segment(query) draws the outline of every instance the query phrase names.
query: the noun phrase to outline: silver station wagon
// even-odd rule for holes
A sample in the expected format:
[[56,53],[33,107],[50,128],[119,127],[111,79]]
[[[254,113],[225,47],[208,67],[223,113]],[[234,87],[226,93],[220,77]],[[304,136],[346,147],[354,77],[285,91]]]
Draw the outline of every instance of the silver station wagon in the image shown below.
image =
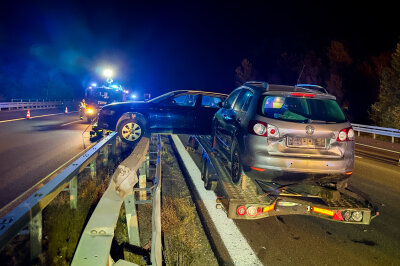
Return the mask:
[[305,182],[341,187],[346,187],[348,178],[352,174],[354,162],[354,132],[349,122],[336,101],[335,96],[331,95],[323,88],[319,86],[306,84],[293,86],[276,85],[254,81],[245,83],[230,94],[223,104],[222,108],[215,114],[212,124],[212,135],[215,148],[228,160],[233,183],[240,183],[243,173],[251,178],[277,182],[283,184]]

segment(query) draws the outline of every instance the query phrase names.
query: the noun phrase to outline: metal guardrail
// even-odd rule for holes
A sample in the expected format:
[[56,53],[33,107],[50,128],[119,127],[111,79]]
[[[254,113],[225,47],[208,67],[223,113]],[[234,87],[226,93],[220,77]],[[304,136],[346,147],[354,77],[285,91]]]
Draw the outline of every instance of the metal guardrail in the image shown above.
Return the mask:
[[59,100],[53,99],[55,100],[47,99],[11,99],[11,102],[48,102],[61,101],[61,102],[72,101],[70,100],[65,99]]
[[24,102],[0,102],[0,111],[8,110],[9,111],[14,111],[32,109],[47,109],[73,105],[75,101],[45,101],[47,102],[41,101],[26,101]]
[[392,138],[392,143],[394,143],[394,139],[395,137],[400,138],[400,131],[399,129],[387,128],[383,127],[371,126],[359,124],[353,124],[352,122],[352,126],[354,130],[358,132],[358,136],[360,136],[360,132],[369,133],[373,134],[373,137],[375,140],[376,136],[376,135],[380,135],[389,136]]
[[[82,234],[71,265],[77,265],[81,266],[90,265],[113,265],[114,262],[110,255],[111,245],[122,204],[123,202],[125,209],[129,244],[141,247],[140,243],[139,230],[137,216],[136,204],[152,203],[152,232],[150,261],[152,265],[162,265],[161,222],[161,159],[160,155],[161,147],[161,139],[159,135],[157,137],[157,151],[148,153],[149,141],[147,138],[142,138],[129,157],[124,160],[118,167],[106,191],[100,200],[88,222]],[[145,187],[149,165],[150,153],[157,155],[154,181],[154,185],[149,188]],[[118,260],[115,265],[127,263],[125,260]],[[147,200],[147,192],[151,193],[152,200]],[[139,188],[132,187],[139,182],[139,183]],[[138,192],[140,198],[137,200],[136,192]],[[139,177],[135,174],[139,169]],[[142,182],[145,186],[140,186]]]
[[77,177],[88,165],[93,179],[96,175],[96,160],[99,154],[103,153],[103,163],[107,166],[109,162],[108,158],[110,154],[110,145],[111,147],[111,154],[116,154],[116,140],[117,134],[115,132],[106,137],[67,167],[60,173],[29,197],[2,217],[0,219],[0,248],[2,248],[22,230],[28,225],[30,230],[31,254],[32,259],[37,258],[42,251],[42,211],[53,200],[68,186],[70,194],[70,204],[71,208],[76,209],[77,205],[77,194],[78,190],[77,185]]

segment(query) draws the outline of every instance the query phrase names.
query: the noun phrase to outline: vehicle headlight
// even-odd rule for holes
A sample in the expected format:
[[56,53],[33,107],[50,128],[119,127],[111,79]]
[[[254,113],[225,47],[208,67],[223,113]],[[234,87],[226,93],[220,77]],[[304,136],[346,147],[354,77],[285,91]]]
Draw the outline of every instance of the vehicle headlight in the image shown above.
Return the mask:
[[90,108],[87,108],[87,113],[89,114],[93,114],[94,112],[94,110]]

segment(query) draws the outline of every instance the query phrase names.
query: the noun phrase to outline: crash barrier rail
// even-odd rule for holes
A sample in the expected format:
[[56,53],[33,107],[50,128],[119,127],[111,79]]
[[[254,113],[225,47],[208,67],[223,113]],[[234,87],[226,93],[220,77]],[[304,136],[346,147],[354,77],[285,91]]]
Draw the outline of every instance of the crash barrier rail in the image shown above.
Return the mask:
[[4,111],[6,110],[11,111],[15,110],[13,111],[32,109],[47,109],[74,105],[75,103],[76,102],[70,100],[68,101],[34,101],[12,102],[0,102],[0,111]]
[[[149,142],[149,138],[142,138],[135,148],[131,155],[122,162],[114,173],[110,182],[109,186],[97,205],[84,230],[77,248],[71,265],[113,265],[114,262],[110,255],[111,246],[122,203],[124,203],[129,244],[140,247],[140,243],[139,230],[137,216],[136,204],[148,203],[152,203],[152,231],[150,261],[152,265],[162,265],[161,222],[161,161],[160,157],[161,143],[159,134],[157,137],[157,151],[148,153]],[[146,183],[152,153],[156,155],[156,165],[154,181],[154,185],[150,188],[146,188]],[[119,260],[114,265],[129,265],[123,260]],[[147,192],[151,193],[152,200],[147,200]],[[137,201],[135,192],[139,193],[140,198]],[[136,183],[139,183],[139,188],[133,188]],[[139,169],[139,177],[135,174]]]
[[10,241],[28,226],[30,236],[31,260],[35,259],[42,253],[42,211],[63,191],[67,190],[70,194],[70,207],[76,210],[78,202],[78,190],[77,183],[78,174],[86,168],[90,168],[91,179],[96,179],[96,171],[97,157],[102,153],[103,167],[110,167],[110,155],[116,155],[117,151],[117,133],[114,132],[103,139],[52,179],[17,206],[0,218],[0,247],[1,249]]
[[11,99],[11,102],[52,102],[59,101],[63,102],[68,101],[72,101],[70,100],[64,99],[60,100],[54,99],[55,100],[47,99]]
[[394,138],[400,138],[400,130],[398,129],[388,128],[373,126],[364,125],[360,124],[352,124],[353,129],[358,132],[358,136],[360,136],[360,132],[369,133],[373,134],[373,137],[375,140],[376,136],[376,135],[380,135],[389,136],[392,138],[392,143],[394,143]]

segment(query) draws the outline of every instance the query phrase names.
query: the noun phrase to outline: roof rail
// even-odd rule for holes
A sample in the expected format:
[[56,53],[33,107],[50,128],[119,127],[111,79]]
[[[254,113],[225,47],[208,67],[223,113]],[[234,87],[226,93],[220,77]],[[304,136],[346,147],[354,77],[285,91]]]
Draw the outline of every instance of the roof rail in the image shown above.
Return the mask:
[[328,94],[328,91],[323,87],[318,85],[306,84],[296,84],[295,87],[299,87],[303,88],[308,89],[316,90],[323,93]]
[[247,85],[261,87],[267,90],[268,90],[268,84],[267,82],[257,81],[248,81],[246,82],[242,85]]

